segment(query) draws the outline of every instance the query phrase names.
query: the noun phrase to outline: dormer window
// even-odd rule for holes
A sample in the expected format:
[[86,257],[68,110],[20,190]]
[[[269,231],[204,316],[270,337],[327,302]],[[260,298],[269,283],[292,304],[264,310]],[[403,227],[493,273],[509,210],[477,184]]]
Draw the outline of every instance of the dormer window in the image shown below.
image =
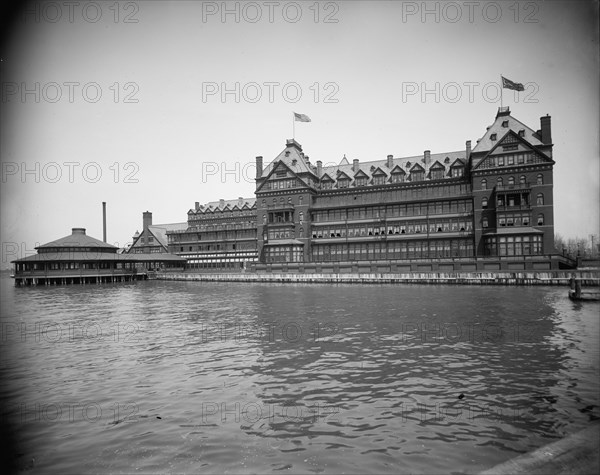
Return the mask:
[[424,172],[421,170],[416,170],[411,172],[411,181],[415,182],[418,181],[423,181],[424,179]]
[[524,129],[520,129],[518,133],[519,137],[524,137],[525,135],[525,131]]
[[289,157],[290,153],[290,151],[286,150],[285,153],[285,157]]
[[491,134],[490,139],[490,140],[495,141],[497,140],[497,135],[498,134],[495,133]]
[[362,176],[361,177],[357,177],[355,180],[355,185],[358,186],[366,186],[367,184],[367,178]]
[[377,175],[373,177],[373,185],[381,185],[385,184],[386,175]]
[[350,180],[346,178],[343,178],[338,180],[338,188],[348,188],[349,186]]
[[405,181],[405,173],[392,173],[391,178],[392,183],[400,183]]
[[502,122],[502,127],[504,128],[508,128],[509,124],[508,120],[506,120]]
[[292,166],[296,166],[297,164],[297,159],[293,159],[292,162]]
[[440,168],[438,169],[434,169],[430,170],[430,175],[431,179],[436,180],[445,178],[444,177],[444,169]]

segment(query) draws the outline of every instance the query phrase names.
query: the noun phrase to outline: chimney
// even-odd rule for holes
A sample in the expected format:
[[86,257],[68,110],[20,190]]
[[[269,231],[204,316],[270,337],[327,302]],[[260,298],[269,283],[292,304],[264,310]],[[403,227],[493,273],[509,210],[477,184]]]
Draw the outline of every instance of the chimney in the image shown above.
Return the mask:
[[541,140],[543,144],[552,144],[551,129],[551,116],[547,115],[540,118],[541,128]]
[[322,175],[322,161],[319,160],[315,163],[317,163],[317,176],[320,178]]
[[106,202],[102,202],[103,216],[103,240],[106,244],[107,240],[106,219]]
[[152,213],[148,211],[147,211],[143,213],[143,233],[145,233],[147,231],[148,227],[152,225]]
[[471,141],[469,140],[467,141],[466,142],[466,159],[468,160],[470,156],[471,152]]
[[200,206],[199,202],[195,202],[195,209],[197,212],[200,208]]
[[353,165],[352,170],[356,173],[359,169],[359,161],[358,159],[354,159],[353,161]]
[[223,208],[225,204],[225,200],[223,199],[219,199],[219,208]]
[[431,159],[430,154],[430,150],[425,150],[424,153],[424,162],[427,166],[430,163]]
[[393,155],[387,155],[387,167],[391,169],[393,166]]
[[244,200],[243,197],[238,197],[238,207],[240,207],[240,209],[243,205]]
[[82,235],[86,235],[86,229],[84,228],[72,228],[72,235],[80,234]]
[[256,178],[260,178],[262,176],[263,168],[263,157],[261,156],[257,156],[256,159]]

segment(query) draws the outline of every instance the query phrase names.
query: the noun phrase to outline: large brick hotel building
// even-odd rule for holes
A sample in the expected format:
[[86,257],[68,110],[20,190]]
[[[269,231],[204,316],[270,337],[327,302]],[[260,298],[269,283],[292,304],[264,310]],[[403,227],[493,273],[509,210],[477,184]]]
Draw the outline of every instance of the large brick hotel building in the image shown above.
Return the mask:
[[189,209],[186,229],[167,230],[168,251],[186,258],[190,270],[209,271],[306,272],[372,272],[510,270],[543,270],[568,266],[570,262],[556,254],[553,243],[553,168],[551,122],[550,116],[541,117],[539,130],[535,131],[511,116],[509,108],[499,108],[494,122],[472,148],[470,140],[460,151],[432,153],[428,150],[418,156],[398,158],[388,155],[385,159],[365,162],[344,159],[336,166],[323,166],[321,161],[312,164],[299,143],[288,139],[284,150],[266,167],[261,156],[256,158],[257,172],[255,198],[217,201]]

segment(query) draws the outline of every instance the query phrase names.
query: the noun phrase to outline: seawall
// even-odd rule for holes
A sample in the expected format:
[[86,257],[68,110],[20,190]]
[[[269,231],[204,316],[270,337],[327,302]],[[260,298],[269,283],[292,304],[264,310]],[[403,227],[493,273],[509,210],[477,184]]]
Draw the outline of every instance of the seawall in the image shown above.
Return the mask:
[[599,450],[600,438],[600,424],[596,423],[581,431],[566,437],[560,440],[544,446],[534,451],[520,456],[480,473],[480,475],[528,474],[534,475],[559,474],[595,474],[600,473],[600,454]]
[[442,272],[414,273],[349,273],[313,274],[273,273],[207,273],[185,272],[178,273],[164,272],[159,272],[148,277],[163,280],[200,281],[214,282],[218,281],[231,282],[267,282],[290,283],[341,283],[374,284],[400,283],[411,284],[446,284],[481,285],[569,285],[569,280],[573,275],[581,280],[583,286],[598,286],[600,282],[600,271],[593,271],[513,272],[468,272],[446,273]]

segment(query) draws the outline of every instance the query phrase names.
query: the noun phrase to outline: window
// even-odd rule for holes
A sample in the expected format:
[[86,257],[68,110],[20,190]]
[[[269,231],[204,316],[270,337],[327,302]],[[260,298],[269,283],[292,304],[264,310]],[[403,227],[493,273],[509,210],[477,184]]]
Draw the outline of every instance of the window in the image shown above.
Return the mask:
[[431,179],[436,180],[445,178],[444,177],[444,169],[435,169],[430,171],[430,175]]
[[536,181],[537,185],[543,185],[544,181],[543,180],[543,175],[538,173]]
[[405,174],[403,173],[396,173],[392,174],[392,183],[399,183],[404,182],[405,176]]
[[518,133],[519,137],[524,137],[525,135],[525,131],[524,129],[520,129]]
[[536,199],[536,204],[539,205],[544,205],[544,197],[542,193],[538,193]]
[[504,166],[505,162],[504,163],[504,158],[505,157],[502,156],[498,157],[498,166]]
[[510,185],[514,185],[515,183],[515,179],[512,175],[510,178],[509,176],[508,182],[509,187]]
[[498,134],[495,133],[491,134],[490,139],[490,140],[495,141],[497,140],[497,135]]
[[367,178],[365,177],[359,177],[355,178],[355,185],[358,186],[365,186],[367,183]]
[[424,172],[420,170],[416,170],[411,172],[411,181],[415,182],[416,181],[423,181],[424,179]]
[[452,177],[462,177],[464,174],[464,168],[462,167],[456,167],[452,169]]
[[482,220],[482,226],[483,228],[487,228],[488,226],[488,219],[484,217]]
[[499,187],[503,186],[503,180],[500,176],[497,180],[497,186]]
[[378,175],[373,177],[373,185],[381,185],[385,184],[385,180],[386,176],[384,175]]
[[504,128],[508,128],[508,124],[509,124],[508,120],[506,120],[502,122],[502,127]]
[[301,210],[299,213],[299,221],[301,225],[303,222],[304,216],[303,218],[303,213]]
[[537,221],[537,225],[540,226],[544,225],[544,215],[542,214],[538,214]]
[[526,177],[523,175],[521,175],[519,179],[519,183],[523,185],[527,184],[526,183]]
[[351,182],[347,179],[345,177],[344,179],[340,179],[338,182],[338,188],[348,188],[349,186],[349,182]]
[[486,190],[487,188],[487,181],[486,179],[482,179],[481,182],[481,188],[482,190]]
[[482,200],[482,207],[483,209],[487,209],[488,205],[488,200],[485,196]]
[[326,189],[332,189],[332,182],[328,181],[325,181],[321,183],[321,188],[325,190]]
[[509,155],[507,158],[507,164],[510,165],[514,165],[514,157],[513,155]]

